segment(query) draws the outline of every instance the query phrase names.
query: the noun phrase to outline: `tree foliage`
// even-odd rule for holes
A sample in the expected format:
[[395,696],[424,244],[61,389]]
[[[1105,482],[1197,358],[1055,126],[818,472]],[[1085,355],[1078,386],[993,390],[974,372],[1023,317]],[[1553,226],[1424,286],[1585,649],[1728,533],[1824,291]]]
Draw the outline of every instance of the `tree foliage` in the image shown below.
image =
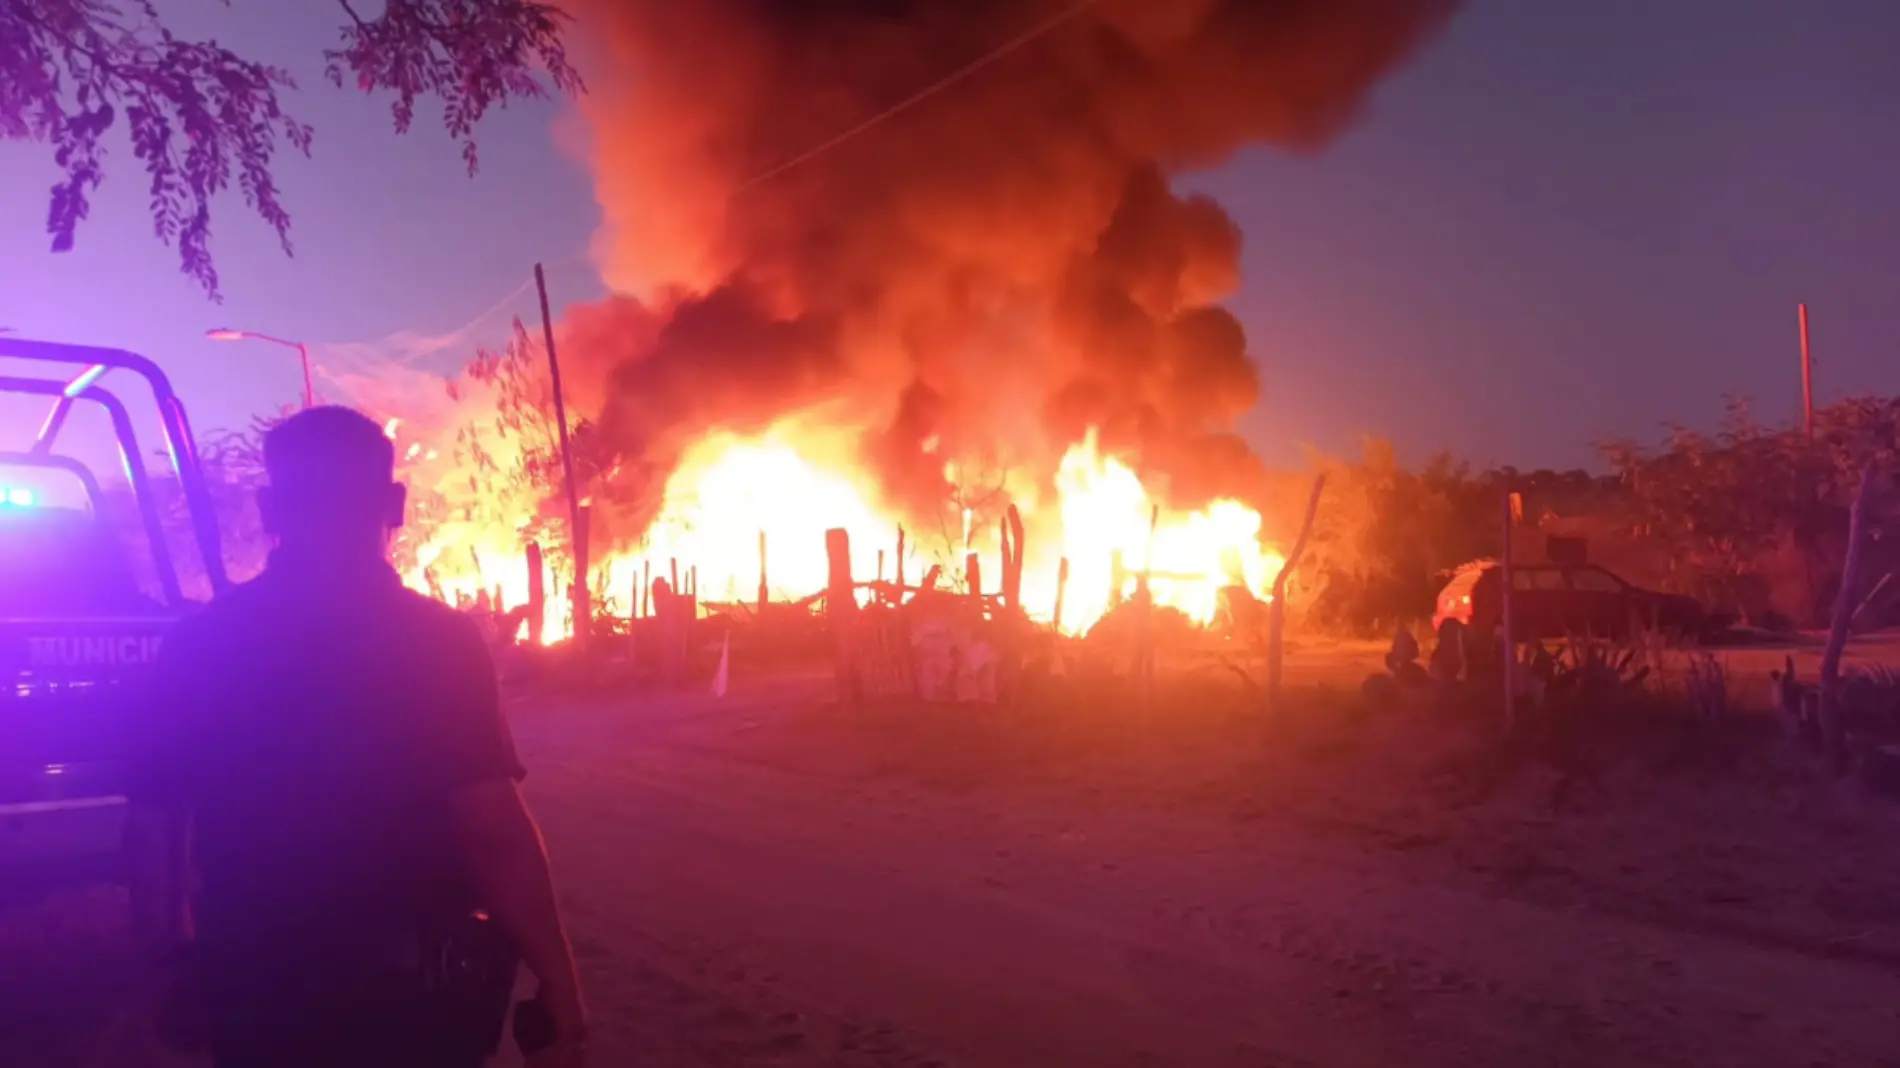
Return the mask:
[[[1358,458],[1312,457],[1330,479],[1294,599],[1313,626],[1332,631],[1377,634],[1430,617],[1436,592],[1460,564],[1497,555],[1501,547],[1501,510],[1505,492],[1517,492],[1530,536],[1564,529],[1543,524],[1548,516],[1583,521],[1593,560],[1615,555],[1645,569],[1624,578],[1686,592],[1760,622],[1781,620],[1814,625],[1824,620],[1837,592],[1849,503],[1866,468],[1878,475],[1870,560],[1874,575],[1900,570],[1900,521],[1892,486],[1900,464],[1900,397],[1857,397],[1817,409],[1813,440],[1799,427],[1764,424],[1740,401],[1732,402],[1722,423],[1711,432],[1673,425],[1659,444],[1615,440],[1599,447],[1611,472],[1475,470],[1447,455],[1436,456],[1413,468],[1402,464],[1390,444],[1373,438]],[[1268,517],[1299,516],[1311,475],[1285,476],[1262,510]],[[1270,529],[1269,536],[1286,543],[1294,532]]]
[[[199,442],[199,458],[220,531],[222,553],[228,574],[236,581],[246,581],[263,569],[271,550],[271,540],[265,532],[256,504],[257,490],[268,483],[263,456],[263,437],[279,422],[295,413],[295,408],[285,408],[271,416],[258,418],[242,430],[213,430]],[[184,541],[193,547],[181,556],[189,560],[196,554],[188,511],[181,494],[173,494],[167,514],[170,539],[174,546]]]
[[[432,496],[416,502],[414,528],[423,537],[440,522],[457,522],[492,530],[515,530],[521,543],[538,542],[552,561],[571,561],[570,520],[551,379],[541,346],[517,317],[507,344],[499,349],[482,348],[464,370],[464,378],[447,384],[452,401],[485,405],[485,416],[457,426],[448,469],[466,484],[443,483]],[[612,518],[628,513],[652,514],[658,485],[644,469],[626,470],[593,420],[570,418],[569,438],[577,494],[583,504],[608,521],[594,525],[613,530]],[[595,543],[595,557],[612,546]]]
[[[538,347],[519,318],[514,319],[509,342],[501,350],[481,349],[464,371],[470,382],[494,392],[494,419],[458,427],[455,442],[456,469],[469,473],[467,508],[489,499],[500,503],[505,510],[529,504],[527,524],[520,529],[524,541],[566,544],[565,508],[557,507],[564,478],[550,382]],[[448,386],[452,398],[460,401],[464,385],[452,381]],[[508,516],[500,514],[485,518],[506,528]]]
[[1753,616],[1768,611],[1806,623],[1817,620],[1836,589],[1848,509],[1863,470],[1872,468],[1879,477],[1876,513],[1869,517],[1875,537],[1884,542],[1893,525],[1891,484],[1900,446],[1900,398],[1859,397],[1817,409],[1812,440],[1802,428],[1769,426],[1756,419],[1745,402],[1732,401],[1722,425],[1714,434],[1674,426],[1659,447],[1617,440],[1601,448],[1622,482],[1626,533],[1663,546],[1683,588],[1728,599]]
[[[1413,468],[1404,465],[1390,442],[1369,437],[1357,459],[1312,454],[1308,464],[1329,477],[1308,549],[1289,599],[1309,627],[1329,632],[1388,637],[1395,626],[1415,624],[1432,616],[1436,595],[1458,566],[1498,555],[1502,538],[1502,511],[1505,492],[1519,494],[1526,523],[1534,524],[1547,515],[1570,516],[1614,511],[1621,496],[1616,479],[1578,470],[1476,469],[1448,454],[1436,454]],[[1302,516],[1312,474],[1281,475],[1262,510],[1269,522],[1295,523]],[[1269,528],[1267,536],[1282,545],[1290,544],[1298,531]]]
[[[106,172],[106,134],[122,123],[149,180],[150,209],[157,238],[178,251],[182,270],[217,300],[218,274],[209,248],[213,199],[235,185],[249,207],[274,230],[288,255],[292,222],[272,175],[280,146],[308,154],[313,131],[285,111],[279,93],[295,87],[288,72],[240,56],[216,42],[176,37],[150,0],[7,0],[0,4],[0,136],[50,145],[62,176],[51,191],[47,228],[54,251],[69,251]],[[337,0],[344,20],[338,44],[323,53],[331,82],[393,95],[392,115],[397,132],[406,132],[423,97],[441,101],[446,132],[459,143],[470,172],[477,167],[474,128],[488,111],[513,99],[543,96],[548,82],[562,92],[578,91],[579,81],[560,43],[567,18],[556,5],[538,0],[384,0],[380,14],[366,15],[354,0]]]
[[[1468,467],[1447,455],[1434,456],[1416,471],[1404,468],[1390,442],[1368,438],[1357,461],[1314,456],[1315,465],[1328,473],[1328,483],[1303,568],[1307,616],[1314,625],[1333,631],[1377,633],[1430,614],[1430,607],[1447,569],[1478,556],[1495,553],[1498,542],[1496,475],[1474,476]],[[1272,513],[1298,516],[1303,510],[1293,502],[1306,491],[1298,479]]]
[[[261,441],[271,427],[295,411],[289,407],[271,416],[258,418],[239,430],[214,429],[199,438],[197,452],[220,538],[220,553],[225,570],[234,581],[246,581],[261,571],[270,553],[271,541],[264,531],[256,504],[256,490],[267,482]],[[147,465],[148,486],[153,493],[164,539],[162,548],[169,556],[187,597],[208,599],[213,589],[200,552],[187,496],[165,450],[153,454],[159,463]],[[131,484],[123,482],[105,486],[101,514],[117,533],[135,577],[149,596],[161,596],[156,562]]]

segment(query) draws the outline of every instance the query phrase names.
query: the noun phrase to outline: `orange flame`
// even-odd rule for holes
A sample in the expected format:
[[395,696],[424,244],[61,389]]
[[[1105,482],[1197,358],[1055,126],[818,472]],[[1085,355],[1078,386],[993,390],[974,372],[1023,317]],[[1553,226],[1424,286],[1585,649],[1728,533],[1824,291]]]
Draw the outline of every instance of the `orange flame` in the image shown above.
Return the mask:
[[[718,432],[690,447],[664,489],[660,513],[638,546],[595,559],[590,583],[610,612],[631,614],[642,577],[694,570],[701,603],[753,602],[759,593],[762,539],[766,590],[773,601],[795,600],[823,591],[827,581],[825,531],[841,527],[849,533],[855,578],[894,580],[898,514],[886,505],[870,476],[853,463],[854,439],[845,433],[814,430],[789,420],[754,438]],[[1232,585],[1263,595],[1283,558],[1260,541],[1261,515],[1236,501],[1222,499],[1194,512],[1159,509],[1131,467],[1100,452],[1094,433],[1067,451],[1054,478],[1054,501],[1045,508],[1034,493],[1004,485],[1023,517],[1026,541],[1022,595],[1027,615],[1042,622],[1053,620],[1061,561],[1070,562],[1060,629],[1069,634],[1083,633],[1134,587],[1145,569],[1154,600],[1206,625],[1214,619],[1220,588]],[[523,604],[529,591],[519,523],[444,522],[418,549],[406,579],[413,588],[461,601],[498,589],[506,605]],[[997,593],[1001,571],[1000,534],[965,507],[947,514],[941,531],[912,526],[905,547],[907,581],[915,583],[933,563],[943,566],[946,589],[962,581],[964,551],[977,553],[986,593]],[[546,565],[544,641],[572,634],[571,605],[553,563]]]

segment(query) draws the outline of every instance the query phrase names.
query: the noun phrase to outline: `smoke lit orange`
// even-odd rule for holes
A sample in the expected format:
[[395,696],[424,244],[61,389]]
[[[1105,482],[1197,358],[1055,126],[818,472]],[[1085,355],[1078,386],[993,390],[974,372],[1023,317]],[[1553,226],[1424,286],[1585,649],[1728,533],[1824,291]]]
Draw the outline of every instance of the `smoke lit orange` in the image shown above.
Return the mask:
[[[1242,327],[1223,303],[1239,281],[1240,232],[1217,203],[1176,189],[1174,179],[1256,145],[1313,150],[1351,124],[1374,85],[1446,20],[1457,0],[1385,0],[1367,6],[1215,0],[1105,0],[1054,19],[1067,0],[1015,3],[921,0],[886,6],[830,0],[787,6],[734,0],[576,0],[587,25],[588,149],[603,225],[594,249],[613,297],[569,309],[558,336],[570,411],[586,415],[594,481],[581,490],[609,502],[592,526],[593,588],[623,615],[634,598],[636,568],[693,570],[702,601],[755,599],[762,571],[774,599],[810,596],[825,586],[824,530],[847,529],[859,581],[894,577],[900,522],[912,582],[934,563],[953,587],[973,551],[992,591],[1000,571],[997,508],[1013,502],[1026,528],[1022,598],[1031,617],[1054,616],[1062,560],[1070,566],[1060,626],[1083,631],[1148,573],[1155,601],[1208,621],[1225,585],[1264,594],[1279,558],[1260,538],[1261,516],[1240,502],[1257,489],[1260,464],[1234,430],[1262,388]],[[426,484],[456,501],[424,531],[412,579],[451,598],[497,590],[512,604],[527,594],[520,547],[537,524],[558,532],[564,507],[546,476],[465,464],[457,455],[465,431],[508,424],[461,403],[453,436],[419,434],[401,450]],[[1014,466],[982,501],[959,499],[960,460],[995,453]],[[567,633],[568,599],[548,581],[548,635]]]

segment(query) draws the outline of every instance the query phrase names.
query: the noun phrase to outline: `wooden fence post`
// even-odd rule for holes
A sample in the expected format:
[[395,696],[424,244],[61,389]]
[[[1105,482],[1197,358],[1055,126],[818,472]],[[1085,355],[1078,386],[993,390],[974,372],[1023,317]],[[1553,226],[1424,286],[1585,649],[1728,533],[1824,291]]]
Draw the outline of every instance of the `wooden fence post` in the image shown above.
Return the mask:
[[1840,699],[1840,665],[1854,612],[1854,599],[1859,587],[1860,569],[1867,511],[1870,506],[1875,471],[1870,467],[1863,470],[1850,513],[1848,541],[1828,639],[1821,662],[1819,679],[1820,725],[1825,752],[1836,772],[1846,771],[1849,763]]
[[757,594],[757,611],[761,617],[765,614],[769,600],[767,562],[767,533],[762,529],[758,533],[759,579]]
[[1158,532],[1159,504],[1151,506],[1150,525],[1142,569],[1136,575],[1134,676],[1144,702],[1152,699],[1155,667],[1154,630],[1155,617],[1152,579]]
[[848,530],[833,528],[826,531],[825,542],[828,565],[826,616],[834,646],[834,665],[838,700],[842,703],[856,703],[861,696],[857,666],[857,615]]
[[1064,555],[1059,560],[1052,624],[1055,631],[1060,635],[1065,600],[1070,570],[1070,560]]
[[574,578],[569,590],[573,639],[578,647],[584,650],[592,639],[592,608],[590,560],[591,507],[583,502],[573,512],[572,547],[574,558]]
[[1280,709],[1283,659],[1283,646],[1286,588],[1307,547],[1327,477],[1322,472],[1315,478],[1300,530],[1293,548],[1273,580],[1268,615],[1266,696],[1270,715],[1277,716]]
[[1515,573],[1514,569],[1513,536],[1515,521],[1514,496],[1507,486],[1502,496],[1501,526],[1502,544],[1500,559],[1501,608],[1500,633],[1504,698],[1504,729],[1507,735],[1514,731],[1517,723],[1518,661],[1513,609]]
[[1021,597],[1022,577],[1025,560],[1025,531],[1018,507],[1012,503],[1006,509],[1003,528],[1005,536],[1006,551],[1002,581],[1002,594],[1008,606],[1014,611],[1022,611]]
[[532,541],[526,549],[528,619],[528,640],[531,645],[540,646],[544,636],[545,612],[545,597],[543,559],[542,551],[538,543]]
[[643,591],[640,586],[641,576],[637,567],[632,577],[633,587],[629,590],[628,627],[627,658],[631,671],[638,672],[640,663],[639,636]]

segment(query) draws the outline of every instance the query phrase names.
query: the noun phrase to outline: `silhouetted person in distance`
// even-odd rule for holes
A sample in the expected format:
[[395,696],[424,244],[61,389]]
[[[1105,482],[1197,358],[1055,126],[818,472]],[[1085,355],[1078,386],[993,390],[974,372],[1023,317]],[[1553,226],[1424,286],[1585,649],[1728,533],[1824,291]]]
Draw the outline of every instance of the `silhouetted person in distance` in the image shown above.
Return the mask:
[[[580,1065],[584,1054],[586,1019],[539,832],[516,787],[522,771],[504,718],[490,652],[471,620],[404,587],[385,557],[389,533],[401,523],[405,489],[394,480],[393,446],[374,422],[351,409],[323,406],[296,414],[270,431],[263,442],[269,487],[259,493],[260,514],[277,544],[263,573],[180,624],[166,637],[155,674],[149,738],[139,757],[133,797],[135,927],[153,961],[188,960],[208,1042],[218,1068],[475,1068],[500,1038],[500,1013],[455,1011],[422,964],[447,946],[481,945],[475,911],[494,917],[533,974],[555,1025],[555,1045],[530,1064]],[[195,866],[199,892],[185,893]]]

